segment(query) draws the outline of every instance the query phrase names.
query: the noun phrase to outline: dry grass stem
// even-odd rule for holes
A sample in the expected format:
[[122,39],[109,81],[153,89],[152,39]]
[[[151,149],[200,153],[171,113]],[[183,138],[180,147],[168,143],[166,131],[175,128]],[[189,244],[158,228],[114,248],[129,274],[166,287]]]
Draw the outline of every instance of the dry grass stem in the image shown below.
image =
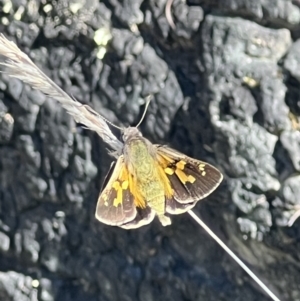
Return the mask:
[[47,76],[37,67],[27,55],[20,50],[14,42],[7,40],[3,34],[0,34],[0,54],[8,59],[5,62],[0,64],[6,67],[5,73],[12,77],[16,78],[31,86],[33,88],[40,91],[49,96],[57,100],[67,111],[71,115],[72,115],[76,122],[84,125],[89,129],[94,131],[114,150],[120,152],[123,144],[114,136],[103,117],[94,111],[90,106],[81,104],[66,93]]

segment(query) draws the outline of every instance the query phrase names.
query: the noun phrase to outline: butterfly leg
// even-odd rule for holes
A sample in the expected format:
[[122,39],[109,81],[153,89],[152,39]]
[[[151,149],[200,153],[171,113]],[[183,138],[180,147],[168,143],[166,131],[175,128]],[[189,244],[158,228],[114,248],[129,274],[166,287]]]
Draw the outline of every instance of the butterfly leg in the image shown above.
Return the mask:
[[158,215],[158,218],[162,225],[165,226],[171,225],[171,219],[165,215],[163,213],[162,215]]

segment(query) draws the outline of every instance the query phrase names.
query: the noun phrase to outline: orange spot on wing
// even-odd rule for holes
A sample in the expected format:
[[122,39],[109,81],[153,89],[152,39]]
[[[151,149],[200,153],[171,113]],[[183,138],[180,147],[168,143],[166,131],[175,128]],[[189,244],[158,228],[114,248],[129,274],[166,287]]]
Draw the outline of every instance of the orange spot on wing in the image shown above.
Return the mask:
[[112,186],[117,192],[120,188],[120,184],[119,181],[115,181]]
[[127,174],[128,182],[129,189],[131,194],[133,195],[134,199],[134,203],[136,207],[142,208],[146,208],[146,204],[145,200],[142,196],[138,189],[136,182],[132,176],[128,171],[126,168],[126,170],[124,169]]
[[123,182],[122,185],[122,189],[125,190],[128,188],[129,184],[127,180]]
[[164,193],[167,198],[171,198],[174,194],[174,192],[171,186],[170,180],[168,178],[166,174],[166,173],[171,172],[172,172],[171,174],[175,173],[174,172],[171,168],[165,168],[158,163],[157,164],[157,168],[159,175],[161,181],[162,181],[164,189]]
[[188,177],[188,181],[191,183],[193,183],[197,180],[191,175],[189,175]]
[[184,168],[186,164],[186,162],[181,160],[180,161],[176,163],[176,167],[181,170],[184,170]]
[[200,163],[199,165],[199,169],[200,171],[204,171],[205,169],[205,164],[204,163]]
[[175,172],[178,177],[183,184],[186,184],[186,182],[194,183],[196,180],[196,178],[191,175],[186,175],[186,173],[179,169],[176,169]]
[[118,207],[118,206],[123,204],[122,203],[123,190],[119,182],[120,181],[115,181],[112,186],[116,191],[117,195],[113,202],[113,206]]
[[185,183],[188,182],[188,178],[186,174],[181,170],[180,169],[176,169],[175,172],[178,177],[183,184],[187,184]]
[[173,175],[174,174],[174,170],[172,168],[168,167],[164,169],[165,173],[169,175]]
[[128,173],[126,173],[126,171],[125,167],[123,167],[120,172],[119,179],[112,184],[112,188],[115,189],[116,193],[116,197],[113,201],[113,206],[117,207],[123,203],[123,192],[128,189],[129,184],[128,179]]

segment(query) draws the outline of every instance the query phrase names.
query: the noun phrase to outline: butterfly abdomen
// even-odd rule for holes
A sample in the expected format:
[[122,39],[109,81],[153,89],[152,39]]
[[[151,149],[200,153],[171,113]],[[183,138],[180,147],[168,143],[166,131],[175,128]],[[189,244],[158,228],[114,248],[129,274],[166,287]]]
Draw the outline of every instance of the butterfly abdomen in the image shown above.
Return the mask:
[[150,207],[155,211],[157,215],[161,215],[165,213],[165,192],[164,185],[161,180],[160,175],[157,168],[157,165],[149,147],[146,142],[142,139],[137,139],[129,142],[125,153],[127,154],[128,160],[126,160],[129,172],[131,173],[136,182],[136,186],[138,191],[148,205]]

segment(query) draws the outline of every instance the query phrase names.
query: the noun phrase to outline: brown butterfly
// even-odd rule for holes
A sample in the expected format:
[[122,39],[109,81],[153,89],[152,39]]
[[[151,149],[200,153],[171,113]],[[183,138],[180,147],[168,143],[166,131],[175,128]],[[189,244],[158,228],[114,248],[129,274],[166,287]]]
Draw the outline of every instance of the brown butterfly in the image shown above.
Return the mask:
[[124,143],[122,152],[106,177],[103,190],[99,197],[96,210],[96,218],[103,223],[128,229],[137,228],[150,223],[156,215],[164,226],[172,224],[168,214],[181,214],[193,208],[197,202],[212,193],[219,185],[223,177],[219,170],[208,163],[191,158],[175,150],[163,145],[155,145],[141,135],[137,127],[129,127],[123,131],[123,139]]

